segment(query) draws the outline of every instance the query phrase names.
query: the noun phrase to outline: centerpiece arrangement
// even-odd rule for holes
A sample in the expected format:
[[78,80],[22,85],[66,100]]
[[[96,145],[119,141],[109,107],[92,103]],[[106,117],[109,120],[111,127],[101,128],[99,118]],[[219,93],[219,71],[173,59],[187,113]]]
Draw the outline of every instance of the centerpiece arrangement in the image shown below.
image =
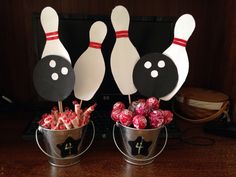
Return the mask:
[[[129,106],[126,108],[124,103],[119,101],[114,104],[111,114],[111,118],[116,122],[113,127],[113,140],[118,149],[124,156],[126,161],[132,164],[143,165],[151,163],[164,149],[167,142],[168,136],[166,125],[172,121],[173,115],[170,111],[161,109],[160,100],[168,101],[173,97],[182,85],[187,77],[189,65],[185,46],[195,27],[195,22],[192,16],[188,14],[182,15],[177,21],[175,25],[173,43],[162,53],[150,53],[140,57],[138,52],[129,39],[129,30],[130,17],[126,8],[122,6],[117,6],[112,10],[111,17],[111,21],[115,32],[116,40],[111,55],[110,61],[112,74],[117,85],[121,93],[128,96]],[[40,18],[46,37],[46,42],[41,59],[37,64],[34,70],[33,78],[35,89],[41,97],[49,101],[58,102],[58,108],[54,107],[50,113],[43,114],[35,134],[37,143],[42,152],[48,156],[50,164],[62,167],[72,165],[79,162],[79,158],[92,144],[95,133],[95,129],[90,117],[97,104],[92,105],[86,109],[82,109],[82,102],[90,100],[94,95],[102,83],[105,73],[105,64],[101,49],[102,44],[107,33],[107,28],[104,22],[98,21],[92,24],[89,33],[90,40],[87,48],[84,53],[80,56],[72,69],[70,57],[59,38],[58,27],[59,19],[55,10],[51,7],[47,7],[42,10]],[[82,151],[83,142],[87,126],[91,122],[93,129],[93,135],[89,145]],[[74,89],[74,96],[81,101],[73,101],[74,109],[63,108],[62,100],[66,99],[71,93]],[[166,135],[164,145],[158,153],[156,149],[157,141],[161,129],[165,129]],[[138,91],[147,99],[143,98],[135,101],[131,101],[131,95]],[[43,134],[46,150],[41,147],[38,140],[38,131]],[[115,133],[117,127],[120,131],[123,148],[117,143]]]
[[[53,108],[50,113],[43,114],[35,134],[37,144],[41,151],[49,157],[49,163],[55,166],[63,167],[72,165],[78,163],[82,154],[88,150],[94,140],[95,132],[95,128],[93,123],[90,119],[92,113],[95,109],[96,103],[87,108],[82,109],[82,102],[92,99],[94,95],[100,86],[104,77],[105,71],[105,66],[101,50],[101,46],[107,32],[106,25],[100,21],[93,23],[89,31],[90,39],[91,40],[85,52],[79,57],[72,69],[70,57],[68,53],[62,44],[59,38],[58,27],[59,19],[55,10],[50,7],[45,7],[42,11],[40,17],[41,23],[45,33],[46,41],[41,60],[37,64],[34,69],[33,78],[35,88],[39,95],[46,100],[54,102],[58,102],[58,107]],[[67,108],[63,108],[62,101],[70,95],[73,90],[76,98],[80,100],[80,104],[78,101],[73,101],[74,109]],[[89,144],[84,148],[83,141],[86,137],[86,131],[90,122],[92,126],[93,133]],[[42,148],[38,140],[38,132],[42,132],[44,141],[45,149]]]
[[[113,106],[111,114],[111,118],[116,122],[113,127],[113,139],[116,146],[123,155],[126,161],[132,164],[139,165],[145,165],[151,163],[163,150],[167,142],[168,133],[167,132],[166,125],[172,121],[173,115],[171,111],[160,109],[160,100],[168,101],[177,93],[187,77],[189,66],[188,58],[185,47],[188,39],[194,30],[195,26],[195,22],[193,18],[190,14],[184,14],[176,22],[174,30],[174,38],[172,44],[162,53],[150,53],[140,57],[136,49],[130,40],[128,32],[130,20],[129,14],[126,8],[122,6],[117,6],[112,10],[111,17],[111,21],[116,34],[116,41],[111,56],[111,70],[115,81],[120,91],[124,95],[128,95],[129,105],[127,109],[124,103],[118,101]],[[166,134],[165,143],[159,152],[156,151],[157,140],[160,132],[164,127]],[[140,99],[136,101],[131,101],[131,95],[138,92],[148,99]],[[123,143],[118,144],[115,132],[115,128],[118,128]]]

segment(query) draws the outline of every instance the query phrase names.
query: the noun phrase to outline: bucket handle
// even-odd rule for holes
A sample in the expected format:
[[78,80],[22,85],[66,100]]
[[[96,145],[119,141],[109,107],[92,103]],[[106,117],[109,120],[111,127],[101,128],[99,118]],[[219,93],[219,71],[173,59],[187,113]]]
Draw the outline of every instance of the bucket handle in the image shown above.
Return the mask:
[[131,157],[126,154],[121,150],[116,141],[115,134],[115,127],[118,125],[114,124],[113,127],[113,139],[116,146],[119,151],[126,157],[133,160],[138,161],[147,161],[151,160],[155,158],[162,153],[162,152],[165,148],[166,144],[167,144],[168,134],[166,126],[164,126],[166,135],[165,137],[165,141],[163,146],[159,152],[154,156],[150,158],[146,159],[139,159]]
[[35,136],[36,142],[40,150],[46,155],[51,158],[57,159],[58,160],[62,160],[73,159],[78,157],[85,153],[90,147],[92,144],[94,140],[95,134],[95,127],[93,121],[90,121],[92,125],[93,129],[93,133],[92,138],[89,144],[86,148],[86,149],[81,152],[77,155],[75,156],[62,158],[53,156],[47,153],[41,146],[38,140],[38,131],[40,130],[36,129],[35,134]]

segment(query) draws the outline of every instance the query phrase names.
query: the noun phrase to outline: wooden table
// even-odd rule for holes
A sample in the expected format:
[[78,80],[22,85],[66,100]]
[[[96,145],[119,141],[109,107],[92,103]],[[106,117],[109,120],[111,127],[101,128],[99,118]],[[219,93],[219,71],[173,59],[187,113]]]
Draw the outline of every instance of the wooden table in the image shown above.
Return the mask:
[[80,162],[76,165],[64,168],[53,167],[49,164],[46,156],[38,148],[35,141],[26,141],[21,138],[22,132],[30,119],[33,113],[24,112],[19,113],[1,113],[0,138],[0,177],[64,177],[117,177],[129,177],[133,176],[142,177],[148,176],[149,177],[219,177],[236,177],[236,143],[235,139],[226,138],[210,135],[204,135],[214,139],[215,143],[209,146],[199,146],[187,144],[177,139],[169,139],[167,146],[163,153],[155,159],[154,163],[144,166],[137,166],[126,163],[121,154],[116,148],[111,138],[103,139],[96,137],[92,146],[86,154],[82,157]]

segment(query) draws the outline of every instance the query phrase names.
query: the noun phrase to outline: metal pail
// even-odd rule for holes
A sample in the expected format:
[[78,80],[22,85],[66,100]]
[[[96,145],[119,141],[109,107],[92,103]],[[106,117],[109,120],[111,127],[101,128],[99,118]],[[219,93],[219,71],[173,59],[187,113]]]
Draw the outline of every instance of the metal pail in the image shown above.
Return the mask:
[[[88,146],[82,151],[82,147],[83,143],[86,133],[87,127],[88,129],[88,124],[87,124],[82,127],[72,129],[68,130],[53,130],[44,128],[40,126],[36,129],[35,136],[36,141],[39,148],[43,153],[47,155],[49,159],[49,163],[54,166],[60,167],[64,167],[73,165],[79,162],[80,158],[80,156],[88,150],[92,143],[94,139],[95,133],[95,129],[94,125],[92,121],[90,121],[92,125],[93,129],[93,134],[90,142]],[[38,131],[42,133],[45,146],[45,150],[42,148],[38,140]]]
[[[125,126],[121,125],[120,123],[116,123],[113,127],[113,139],[115,144],[119,151],[123,154],[125,161],[132,164],[137,165],[144,165],[152,163],[155,158],[163,151],[166,145],[168,137],[167,129],[164,125],[164,127],[149,129],[138,129]],[[162,128],[164,128],[166,133],[165,140],[163,147],[158,151],[157,148],[157,142],[160,132]],[[118,145],[116,140],[115,133],[115,127],[119,128],[122,141],[121,146]]]

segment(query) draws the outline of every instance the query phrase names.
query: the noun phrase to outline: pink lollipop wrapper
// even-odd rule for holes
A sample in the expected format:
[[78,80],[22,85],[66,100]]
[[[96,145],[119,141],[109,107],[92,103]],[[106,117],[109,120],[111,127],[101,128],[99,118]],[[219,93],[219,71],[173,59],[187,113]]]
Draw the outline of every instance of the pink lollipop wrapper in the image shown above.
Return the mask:
[[115,109],[117,110],[112,110],[111,114],[111,118],[116,122],[119,122],[120,113],[122,112],[122,109]]
[[117,110],[117,109],[121,110],[125,109],[125,107],[124,103],[120,102],[116,102],[113,106],[113,110]]
[[135,110],[136,114],[140,115],[147,116],[147,115],[149,111],[145,103],[146,102],[139,102],[137,105]]
[[164,124],[166,125],[170,123],[173,119],[173,113],[172,112],[168,110],[164,110],[163,112],[164,118]]
[[136,115],[135,117],[134,115],[132,122],[133,120],[133,124],[135,128],[140,129],[144,129],[147,125],[147,120],[144,116],[140,115]]
[[155,97],[151,97],[146,100],[146,105],[149,110],[155,109],[155,110],[159,109],[159,103],[158,99],[155,98]]
[[121,111],[119,118],[121,124],[125,126],[130,126],[132,123],[133,116],[133,112],[127,109],[125,109]]
[[145,99],[138,99],[138,101],[139,103],[144,102],[145,103],[146,102]]
[[162,110],[154,110],[149,114],[149,118],[150,124],[152,128],[156,128],[161,127],[164,123],[164,115]]

